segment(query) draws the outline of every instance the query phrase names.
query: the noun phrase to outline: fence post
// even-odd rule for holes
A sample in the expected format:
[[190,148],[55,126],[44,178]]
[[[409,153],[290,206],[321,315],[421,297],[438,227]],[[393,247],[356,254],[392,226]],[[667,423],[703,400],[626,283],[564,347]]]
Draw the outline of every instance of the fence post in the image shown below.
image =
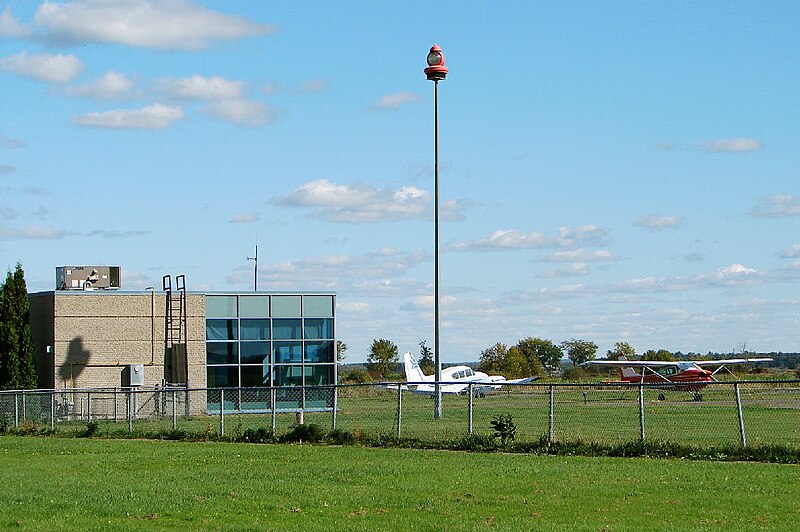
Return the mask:
[[114,423],[118,423],[118,407],[117,400],[118,402],[117,394],[117,390],[115,387],[112,393],[113,393],[113,407]]
[[338,398],[338,385],[334,385],[333,392],[334,393],[333,397],[332,410],[332,430],[335,431],[337,426],[337,420]]
[[18,394],[14,393],[14,399],[15,421],[15,428],[19,428],[19,401]]
[[641,441],[645,441],[645,423],[644,400],[644,389],[643,384],[640,383],[638,389],[639,416],[640,433],[640,437]]
[[742,447],[746,447],[747,445],[745,426],[744,422],[739,383],[735,381],[734,388],[737,408],[739,427],[741,443]]
[[23,422],[27,420],[27,407],[26,394],[24,390],[22,393],[22,418]]
[[87,422],[91,422],[92,413],[91,404],[91,392],[87,392]]
[[173,389],[172,392],[172,426],[173,430],[177,430],[177,390]]
[[55,431],[55,390],[53,390],[50,395],[50,427],[51,431]]
[[473,434],[473,384],[471,381],[468,385],[468,434],[471,435]]
[[219,424],[220,436],[224,436],[224,389],[220,389],[220,415]]
[[127,399],[126,403],[127,413],[128,431],[132,433],[133,423],[133,392],[130,388],[127,393]]
[[554,443],[554,387],[551,383],[549,386],[549,428],[548,433],[549,443]]
[[273,437],[276,432],[276,390],[273,386],[271,389],[271,404],[272,408],[271,417],[271,430]]
[[402,414],[402,391],[400,383],[398,381],[397,386],[397,439],[399,443],[401,436]]

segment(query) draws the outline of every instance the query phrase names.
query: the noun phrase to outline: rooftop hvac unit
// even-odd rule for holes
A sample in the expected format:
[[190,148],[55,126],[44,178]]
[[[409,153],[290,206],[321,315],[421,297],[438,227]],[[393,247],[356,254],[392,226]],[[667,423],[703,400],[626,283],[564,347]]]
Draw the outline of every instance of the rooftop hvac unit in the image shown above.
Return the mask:
[[121,269],[119,266],[62,266],[56,268],[56,290],[82,290],[105,289],[120,289]]

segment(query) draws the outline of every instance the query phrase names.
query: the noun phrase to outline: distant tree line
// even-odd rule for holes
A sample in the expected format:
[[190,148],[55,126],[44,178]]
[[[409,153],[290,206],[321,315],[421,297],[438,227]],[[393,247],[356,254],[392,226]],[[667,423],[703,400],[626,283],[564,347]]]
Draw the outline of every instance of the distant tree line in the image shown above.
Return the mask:
[[[585,369],[579,365],[596,358],[598,347],[594,341],[572,338],[557,344],[550,340],[534,337],[527,337],[510,346],[500,342],[483,350],[479,355],[478,370],[493,375],[502,375],[507,378],[518,378],[532,376],[553,375],[560,372],[564,378],[571,379],[583,377],[587,373],[612,371],[616,369],[600,368]],[[613,349],[606,351],[605,358],[616,360],[620,359],[654,361],[707,360],[738,357],[770,357],[774,359],[773,367],[792,369],[800,367],[800,353],[756,353],[748,351],[743,347],[731,353],[716,353],[710,352],[706,354],[674,352],[664,349],[647,349],[640,356],[628,342],[620,341],[615,343]],[[402,380],[404,371],[400,365],[397,345],[387,339],[377,339],[372,342],[367,358],[366,369],[355,368],[341,375],[341,382],[361,382]],[[433,352],[424,339],[419,341],[420,354],[417,359],[419,366],[427,376],[435,372]],[[566,356],[571,366],[562,369],[562,360]]]

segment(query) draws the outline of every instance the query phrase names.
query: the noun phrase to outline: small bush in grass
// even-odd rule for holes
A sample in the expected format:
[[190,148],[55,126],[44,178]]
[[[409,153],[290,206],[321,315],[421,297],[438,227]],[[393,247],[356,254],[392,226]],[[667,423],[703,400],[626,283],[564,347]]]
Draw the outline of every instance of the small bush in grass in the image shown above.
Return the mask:
[[336,445],[352,445],[356,443],[356,436],[352,432],[340,429],[336,429],[328,433],[326,440],[330,443]]
[[99,429],[99,424],[94,421],[87,422],[84,430],[80,434],[81,437],[92,437],[98,435]]
[[316,443],[322,441],[325,435],[324,431],[320,425],[311,423],[313,424],[304,424],[295,426],[290,432],[281,437],[279,441],[284,442],[303,442]]
[[250,443],[271,443],[277,441],[272,431],[264,427],[259,427],[254,429],[250,428],[246,429],[239,440],[240,441]]
[[494,438],[500,439],[503,446],[506,446],[515,440],[516,426],[513,421],[513,418],[511,414],[501,414],[494,417],[490,423],[491,428],[494,430]]

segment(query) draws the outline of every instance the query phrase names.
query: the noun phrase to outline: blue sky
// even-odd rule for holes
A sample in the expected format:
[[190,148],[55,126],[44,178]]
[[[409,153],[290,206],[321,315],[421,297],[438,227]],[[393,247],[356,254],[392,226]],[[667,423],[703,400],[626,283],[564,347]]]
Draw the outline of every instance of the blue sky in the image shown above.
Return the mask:
[[387,338],[415,353],[421,338],[433,345],[433,86],[423,75],[427,50],[436,42],[443,48],[450,74],[440,86],[442,360],[475,360],[483,348],[533,335],[559,342],[572,338],[594,340],[603,353],[618,341],[627,341],[638,351],[665,348],[674,351],[799,351],[800,307],[800,103],[800,5],[796,2],[296,2],[254,2],[166,0],[81,0],[69,2],[10,0],[0,6],[0,267],[22,262],[31,291],[52,290],[56,265],[121,264],[125,290],[159,286],[162,274],[186,274],[189,290],[250,290],[253,285],[253,245],[259,244],[260,290],[330,290],[338,293],[338,337],[349,345],[348,361],[363,360],[373,338]]

